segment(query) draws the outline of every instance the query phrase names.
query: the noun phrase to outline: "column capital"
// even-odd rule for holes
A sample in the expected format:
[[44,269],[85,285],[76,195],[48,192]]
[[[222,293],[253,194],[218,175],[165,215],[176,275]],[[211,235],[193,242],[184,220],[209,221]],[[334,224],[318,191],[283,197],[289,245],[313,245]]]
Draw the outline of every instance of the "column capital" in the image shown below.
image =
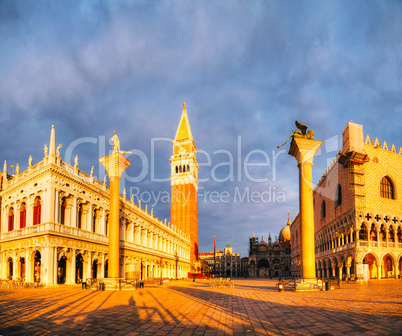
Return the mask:
[[299,165],[303,163],[308,163],[313,164],[313,159],[320,147],[323,141],[314,140],[298,137],[294,137],[291,144],[288,154],[295,157]]
[[120,178],[122,173],[131,163],[122,153],[123,152],[115,152],[105,157],[99,159],[99,160],[104,166],[108,174],[110,179],[115,178]]

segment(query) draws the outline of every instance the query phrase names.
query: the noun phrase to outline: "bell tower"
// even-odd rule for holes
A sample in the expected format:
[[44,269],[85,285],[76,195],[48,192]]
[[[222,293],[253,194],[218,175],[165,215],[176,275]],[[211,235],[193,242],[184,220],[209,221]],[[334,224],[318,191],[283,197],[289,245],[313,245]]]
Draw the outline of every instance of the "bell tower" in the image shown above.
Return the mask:
[[182,115],[180,121],[173,143],[173,154],[171,158],[171,224],[175,226],[189,236],[191,244],[190,255],[191,262],[198,260],[198,169],[199,167],[196,160],[196,147],[194,143],[186,109],[186,104],[184,101]]

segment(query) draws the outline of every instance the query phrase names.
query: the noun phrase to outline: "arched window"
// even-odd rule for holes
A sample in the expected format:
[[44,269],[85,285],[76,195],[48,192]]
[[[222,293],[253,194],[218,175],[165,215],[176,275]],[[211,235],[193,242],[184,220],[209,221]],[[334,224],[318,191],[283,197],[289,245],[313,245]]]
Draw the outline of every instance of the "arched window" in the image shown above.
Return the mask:
[[38,195],[35,199],[33,209],[33,225],[36,225],[41,223],[41,199]]
[[325,201],[322,201],[321,210],[321,219],[325,218],[326,216],[326,208]]
[[382,224],[380,230],[379,237],[379,241],[382,242],[386,242],[386,234],[384,226],[384,224]]
[[188,163],[187,166],[187,172],[190,172],[190,167]]
[[175,167],[175,172],[178,173],[178,166]]
[[298,231],[296,231],[296,244],[298,241]]
[[21,229],[26,227],[26,206],[25,202],[23,202],[20,207],[20,227]]
[[361,226],[359,233],[359,240],[367,240],[367,228],[365,224],[363,223]]
[[397,232],[397,239],[398,243],[402,243],[402,233],[401,226],[399,226]]
[[179,173],[182,173],[182,166],[180,166],[179,169]]
[[377,241],[377,231],[374,225],[374,224],[371,225],[370,236],[370,240],[373,241]]
[[93,210],[92,223],[92,232],[96,232],[96,224],[97,210],[95,209]]
[[340,206],[338,205],[342,204],[342,189],[340,184],[338,184],[335,197],[335,207]]
[[78,221],[77,225],[78,229],[81,229],[82,228],[82,224],[83,210],[82,204],[79,204],[78,211]]
[[61,200],[60,217],[60,224],[65,224],[65,218],[67,202],[65,197],[64,196]]
[[8,215],[8,231],[13,231],[14,229],[14,209],[12,208],[10,208]]
[[388,232],[389,242],[395,242],[395,237],[394,230],[392,226],[390,226]]
[[186,165],[183,165],[183,172],[186,172]]
[[391,199],[395,199],[394,189],[393,185],[391,181],[388,177],[384,176],[381,180],[380,187],[380,193],[381,197]]

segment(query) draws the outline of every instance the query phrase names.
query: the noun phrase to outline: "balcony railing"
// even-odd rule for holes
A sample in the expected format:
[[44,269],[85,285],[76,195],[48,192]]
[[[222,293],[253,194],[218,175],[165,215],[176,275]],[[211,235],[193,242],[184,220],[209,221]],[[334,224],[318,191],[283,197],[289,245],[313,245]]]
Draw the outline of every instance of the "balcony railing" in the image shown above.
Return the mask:
[[33,234],[53,232],[57,232],[62,233],[73,236],[81,237],[97,241],[107,243],[109,238],[107,236],[92,232],[83,230],[76,228],[63,225],[55,223],[43,223],[37,225],[25,227],[26,228],[11,231],[0,234],[0,239],[2,240],[16,238],[21,238],[24,236],[29,236]]

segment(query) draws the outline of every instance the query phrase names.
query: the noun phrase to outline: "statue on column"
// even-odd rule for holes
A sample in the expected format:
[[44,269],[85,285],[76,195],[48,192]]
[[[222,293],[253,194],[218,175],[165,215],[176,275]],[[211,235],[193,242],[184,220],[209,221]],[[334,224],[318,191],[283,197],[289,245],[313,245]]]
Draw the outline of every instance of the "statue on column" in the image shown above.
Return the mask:
[[117,136],[116,132],[114,132],[113,138],[109,139],[113,141],[113,151],[115,152],[119,152],[120,150],[120,142],[118,137]]
[[302,138],[313,140],[314,132],[310,129],[307,133],[307,129],[308,127],[306,125],[299,123],[296,119],[295,124],[298,129],[299,130],[292,130],[293,134],[289,136],[285,142],[280,146],[277,146],[277,148],[281,148],[283,146],[292,138],[292,139],[297,137]]

